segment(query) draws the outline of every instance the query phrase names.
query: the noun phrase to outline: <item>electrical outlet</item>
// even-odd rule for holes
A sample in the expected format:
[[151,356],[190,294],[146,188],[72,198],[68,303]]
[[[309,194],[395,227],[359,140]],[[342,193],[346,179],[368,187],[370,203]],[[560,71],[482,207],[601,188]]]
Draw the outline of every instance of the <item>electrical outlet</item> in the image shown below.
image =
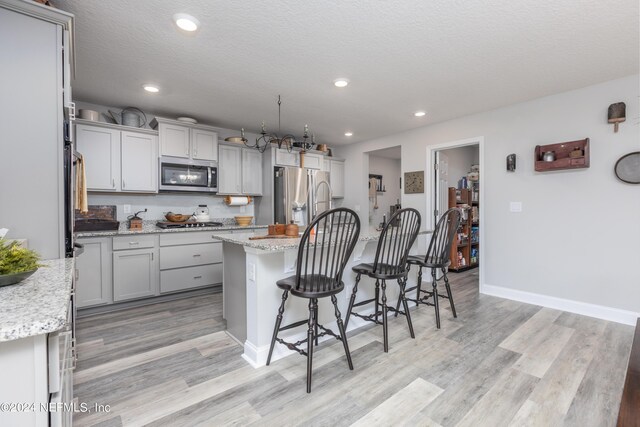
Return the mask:
[[522,212],[522,202],[510,202],[510,212],[515,212],[517,213]]
[[255,281],[256,279],[256,268],[255,264],[251,264],[250,262],[247,267],[247,272],[248,280]]
[[125,214],[130,214],[131,212],[131,205],[127,204],[126,203],[123,207],[123,210]]

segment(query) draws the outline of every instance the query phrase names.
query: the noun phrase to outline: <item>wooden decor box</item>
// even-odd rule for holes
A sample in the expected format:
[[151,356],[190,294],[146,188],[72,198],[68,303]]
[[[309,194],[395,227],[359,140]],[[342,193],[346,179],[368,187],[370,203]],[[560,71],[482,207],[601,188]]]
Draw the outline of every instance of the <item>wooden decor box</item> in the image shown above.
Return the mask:
[[[589,137],[581,140],[545,145],[539,145],[535,147],[534,161],[535,171],[539,172],[585,168],[588,168],[590,163],[589,144]],[[543,160],[544,154],[550,151],[555,154],[555,160],[550,162]]]

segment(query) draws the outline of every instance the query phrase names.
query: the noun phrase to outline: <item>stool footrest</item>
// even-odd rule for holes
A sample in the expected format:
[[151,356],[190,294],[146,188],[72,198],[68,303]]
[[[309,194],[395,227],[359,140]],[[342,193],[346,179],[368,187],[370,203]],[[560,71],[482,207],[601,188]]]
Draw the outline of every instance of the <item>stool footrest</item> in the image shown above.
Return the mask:
[[278,329],[278,331],[282,331],[286,330],[303,325],[308,323],[308,320],[305,319],[305,320],[298,321],[282,327]]
[[375,302],[375,298],[371,298],[373,299],[364,300],[356,303],[354,303],[353,307],[357,307],[368,304],[374,302]]
[[355,316],[367,321],[381,325],[383,324],[383,322],[375,319],[376,315],[383,315],[381,310],[377,313],[374,313],[370,315],[362,315],[356,312],[351,311],[351,315]]
[[[289,349],[295,351],[304,356],[307,356],[307,352],[299,347],[299,346],[308,342],[308,337],[293,343],[288,342],[276,336],[276,341],[284,345]],[[338,340],[338,341],[342,341],[342,337],[333,332],[331,329],[327,328],[323,324],[318,324],[318,328],[323,330],[312,338],[319,338],[328,335],[332,336]],[[279,329],[279,331],[291,328],[295,326],[299,326],[307,323],[306,319],[305,321],[296,322]]]

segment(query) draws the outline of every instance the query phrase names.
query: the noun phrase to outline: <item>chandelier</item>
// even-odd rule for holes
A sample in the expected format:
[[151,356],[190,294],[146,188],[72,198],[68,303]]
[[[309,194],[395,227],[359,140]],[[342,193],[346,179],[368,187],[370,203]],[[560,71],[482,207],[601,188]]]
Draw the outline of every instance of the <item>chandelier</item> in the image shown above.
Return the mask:
[[242,142],[249,148],[255,148],[263,153],[270,144],[275,144],[279,148],[286,148],[288,152],[291,152],[294,146],[301,148],[303,152],[312,148],[315,144],[315,139],[313,134],[309,137],[309,127],[305,123],[302,141],[296,141],[296,137],[291,134],[286,134],[282,136],[279,136],[281,132],[281,96],[278,94],[278,133],[268,133],[264,121],[262,121],[260,136],[256,138],[255,143],[249,143],[248,139],[245,136],[244,127],[241,131]]

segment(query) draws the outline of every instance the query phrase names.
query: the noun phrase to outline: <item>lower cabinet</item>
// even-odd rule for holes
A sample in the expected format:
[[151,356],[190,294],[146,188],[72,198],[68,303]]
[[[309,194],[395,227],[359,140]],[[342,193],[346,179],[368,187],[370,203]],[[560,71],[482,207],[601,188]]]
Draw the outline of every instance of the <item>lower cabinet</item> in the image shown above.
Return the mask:
[[84,246],[84,252],[76,258],[76,306],[80,308],[109,304],[113,301],[112,296],[112,240],[109,236],[108,238],[97,238],[81,239],[81,242]]
[[158,294],[158,273],[156,248],[150,248],[146,249],[141,249],[114,251],[113,256],[113,298],[114,302],[123,301],[145,297],[150,297]]
[[218,241],[213,241],[211,234],[206,232],[195,232],[182,234],[174,233],[160,236],[160,293],[167,293],[180,291],[222,283],[223,270],[222,265],[222,243]]

